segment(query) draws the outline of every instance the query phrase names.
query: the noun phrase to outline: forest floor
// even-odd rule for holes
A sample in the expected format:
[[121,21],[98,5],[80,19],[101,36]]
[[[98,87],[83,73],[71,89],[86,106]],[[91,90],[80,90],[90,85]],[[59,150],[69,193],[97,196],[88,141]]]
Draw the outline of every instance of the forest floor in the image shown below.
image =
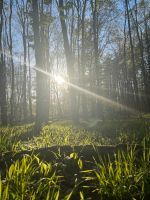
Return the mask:
[[32,199],[47,199],[73,200],[104,199],[149,199],[150,195],[150,119],[148,114],[143,119],[134,118],[126,120],[109,120],[105,121],[95,120],[82,121],[77,125],[71,123],[71,121],[60,121],[44,125],[38,137],[33,132],[34,128],[34,124],[10,127],[0,127],[0,199],[21,199],[25,200]]

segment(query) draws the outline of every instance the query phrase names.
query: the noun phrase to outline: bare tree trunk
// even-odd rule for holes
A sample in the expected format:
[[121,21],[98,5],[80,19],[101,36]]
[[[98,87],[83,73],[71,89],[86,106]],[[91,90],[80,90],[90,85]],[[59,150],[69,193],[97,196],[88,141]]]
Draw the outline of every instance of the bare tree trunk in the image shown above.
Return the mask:
[[[37,94],[36,101],[36,129],[37,133],[36,133],[37,135],[41,127],[42,123],[46,123],[48,122],[49,110],[49,99],[47,99],[47,91],[49,90],[49,86],[47,84],[47,76],[38,71],[36,71],[36,96]],[[33,14],[33,26],[34,36],[35,54],[36,66],[41,69],[44,70],[45,70],[43,65],[44,53],[42,47],[42,45],[40,33],[39,15],[38,2],[37,0],[33,0],[32,2]]]
[[137,5],[137,1],[135,0],[135,9],[136,7],[135,14],[135,19],[133,18],[135,25],[137,36],[139,44],[140,55],[141,65],[141,70],[143,78],[144,87],[144,91],[146,96],[145,96],[146,98],[145,99],[147,103],[146,103],[147,105],[149,111],[150,109],[150,99],[148,93],[149,95],[150,91],[149,93],[150,89],[148,82],[148,75],[145,68],[144,53],[144,48],[142,38],[140,37],[139,28],[137,14],[138,10]]
[[[28,107],[29,113],[29,118],[30,120],[28,121],[32,122],[33,117],[32,112],[32,82],[31,78],[32,80],[31,72],[30,57],[30,43],[28,40],[27,45],[27,50],[28,66],[28,87],[27,85],[28,89],[28,97],[29,103]],[[29,37],[29,18],[27,15],[27,37]],[[27,9],[27,4],[26,6],[26,11]]]
[[136,100],[136,105],[137,103],[136,107],[138,110],[139,106],[139,97],[138,86],[136,74],[136,67],[135,62],[134,49],[133,44],[131,31],[130,18],[128,4],[128,0],[125,0],[125,4],[127,15],[128,23],[129,37],[130,41],[131,55],[132,69],[132,73],[134,88],[135,93],[136,97],[135,96]]
[[27,69],[26,65],[27,55],[27,51],[26,40],[25,27],[23,27],[23,40],[24,56],[24,63],[23,67],[24,65],[23,74],[23,108],[24,122],[27,122],[27,90],[26,92],[27,88],[27,81],[26,83],[27,79]]
[[26,18],[26,14],[25,14],[27,11],[27,6],[25,6],[25,2],[23,1],[22,0],[20,5],[18,1],[19,0],[16,0],[16,2],[19,20],[22,28],[22,33],[23,49],[24,52],[23,57],[23,86],[22,90],[23,102],[23,114],[24,122],[27,122],[27,68],[26,64],[27,58],[27,50],[26,33],[26,27],[27,25],[26,20],[27,22]]
[[[68,37],[66,23],[65,21],[64,8],[63,0],[59,0],[59,12],[61,25],[63,37],[64,43],[64,47],[66,59],[67,65],[67,69],[70,82],[74,84],[75,83],[76,85],[74,78],[75,77],[74,74],[75,73],[74,68],[74,61],[73,54],[70,47]],[[71,113],[72,120],[76,122],[78,121],[77,112],[77,106],[76,91],[72,88],[71,87],[69,91],[70,95],[70,99]]]
[[13,49],[12,42],[12,12],[13,0],[10,0],[10,8],[9,23],[9,47],[10,55],[11,71],[11,91],[10,104],[11,108],[9,109],[11,109],[10,114],[10,122],[12,125],[15,119],[14,118],[14,113],[15,107],[14,109],[15,103],[14,95],[15,89],[15,74],[14,74],[15,72],[14,67],[13,56],[12,47]]
[[31,76],[31,72],[30,59],[30,51],[29,47],[30,48],[28,43],[28,51],[27,49],[28,53],[28,71],[29,69],[28,76],[29,79],[28,84],[28,92],[29,106],[28,110],[29,109],[30,122],[32,122],[32,117],[33,119],[32,112],[32,96],[31,98],[32,94],[31,92],[32,90]]
[[[131,106],[131,102],[135,101],[134,100],[134,96],[129,94],[130,92],[131,85],[130,87],[131,82],[129,78],[129,76],[127,66],[127,53],[128,53],[126,48],[127,44],[126,46],[127,40],[127,35],[126,30],[127,18],[126,9],[125,11],[125,16],[124,31],[124,48],[123,52],[124,60],[123,75],[124,79],[124,91],[125,105],[129,106],[130,108]],[[128,111],[127,113],[129,114]]]
[[[96,93],[99,94],[100,92],[101,87],[100,80],[100,72],[99,55],[99,49],[98,44],[99,46],[98,31],[99,27],[98,26],[98,10],[97,6],[99,2],[96,0],[95,0],[93,4],[93,1],[91,1],[93,22],[93,33],[94,41],[93,39],[94,45],[94,56],[95,72],[95,81]],[[97,118],[101,117],[103,120],[103,110],[102,105],[98,100],[96,103],[95,112]]]
[[[82,44],[81,49],[81,64],[80,68],[81,74],[81,87],[85,87],[85,13],[87,2],[87,0],[85,0],[83,3],[83,7],[81,19],[81,32],[82,36],[81,34],[82,37],[81,46]],[[87,110],[87,96],[84,94],[82,94],[81,97],[81,103],[83,115],[86,119],[88,113]]]
[[7,109],[6,92],[6,66],[4,61],[2,46],[2,38],[3,22],[3,0],[1,0],[0,5],[0,103],[1,117],[1,121],[3,126],[7,125]]

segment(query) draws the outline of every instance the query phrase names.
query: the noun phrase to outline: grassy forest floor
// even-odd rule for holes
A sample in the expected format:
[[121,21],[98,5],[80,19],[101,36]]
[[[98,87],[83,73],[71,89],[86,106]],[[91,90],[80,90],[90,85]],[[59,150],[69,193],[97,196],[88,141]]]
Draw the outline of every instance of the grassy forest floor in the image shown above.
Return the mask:
[[0,199],[5,200],[9,199],[24,200],[44,199],[49,200],[62,199],[66,200],[111,199],[149,199],[150,195],[150,117],[148,115],[140,119],[133,118],[126,120],[116,120],[102,121],[96,120],[82,121],[77,125],[72,124],[71,121],[50,122],[46,125],[44,125],[39,135],[35,137],[34,130],[34,124],[10,127],[0,127]]

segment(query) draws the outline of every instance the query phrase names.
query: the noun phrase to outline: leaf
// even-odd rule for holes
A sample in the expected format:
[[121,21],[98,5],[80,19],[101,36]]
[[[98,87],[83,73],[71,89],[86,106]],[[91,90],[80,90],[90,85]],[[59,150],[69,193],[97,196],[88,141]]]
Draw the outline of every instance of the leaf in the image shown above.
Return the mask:
[[78,165],[81,170],[83,167],[83,163],[81,159],[79,157],[78,161]]
[[80,172],[87,173],[93,173],[93,170],[85,170],[83,171]]
[[11,178],[14,171],[14,167],[15,168],[13,163],[10,167],[8,172],[9,178]]
[[78,158],[78,154],[76,153],[71,153],[70,156],[70,158],[77,159]]
[[59,190],[58,190],[55,196],[55,200],[58,200],[59,198],[59,194],[60,194]]
[[3,200],[7,200],[8,198],[7,199],[8,195],[8,184],[7,184],[3,193],[3,197],[2,198]]
[[36,156],[34,154],[34,157],[39,165],[40,162],[40,159]]
[[73,193],[73,191],[72,191],[66,196],[65,196],[64,200],[70,200],[71,197]]
[[46,200],[49,200],[50,198],[50,190],[49,188],[46,198]]
[[44,163],[42,161],[41,166],[40,172],[46,175],[48,171],[48,166]]
[[84,200],[84,197],[83,192],[80,191],[80,200]]

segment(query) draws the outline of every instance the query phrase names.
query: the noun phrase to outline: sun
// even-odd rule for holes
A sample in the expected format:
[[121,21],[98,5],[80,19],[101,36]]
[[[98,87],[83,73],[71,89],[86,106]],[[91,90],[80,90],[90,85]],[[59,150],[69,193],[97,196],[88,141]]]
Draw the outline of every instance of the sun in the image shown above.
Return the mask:
[[63,79],[64,78],[58,75],[57,75],[53,77],[55,78],[54,79],[58,85],[64,85],[65,84],[65,80]]

